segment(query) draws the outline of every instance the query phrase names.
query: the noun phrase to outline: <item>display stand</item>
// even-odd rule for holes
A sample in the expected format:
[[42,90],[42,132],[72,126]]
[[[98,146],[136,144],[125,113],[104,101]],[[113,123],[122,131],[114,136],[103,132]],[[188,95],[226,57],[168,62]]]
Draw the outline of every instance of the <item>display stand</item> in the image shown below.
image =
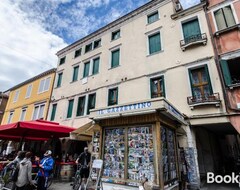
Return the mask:
[[97,159],[96,158],[93,162],[92,168],[91,168],[88,180],[87,181],[85,188],[85,190],[89,189],[87,188],[91,189],[91,187],[94,187],[94,190],[98,190],[99,189],[103,190],[102,183],[100,179],[101,174],[102,172],[103,164],[103,160]]

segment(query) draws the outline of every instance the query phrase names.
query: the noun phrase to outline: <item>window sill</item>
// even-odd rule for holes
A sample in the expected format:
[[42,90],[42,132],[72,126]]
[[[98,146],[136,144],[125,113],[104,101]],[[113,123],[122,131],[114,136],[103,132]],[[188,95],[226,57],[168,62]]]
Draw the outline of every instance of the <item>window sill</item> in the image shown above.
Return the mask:
[[221,107],[220,106],[221,101],[219,100],[220,101],[206,102],[198,103],[194,103],[188,106],[191,108],[192,111],[195,107],[205,106],[214,105],[217,107]]
[[110,70],[120,67],[122,65],[117,65],[117,66],[109,68],[108,70]]
[[240,23],[236,24],[230,27],[220,30],[218,30],[218,31],[214,33],[214,36],[218,37],[220,35],[224,33],[226,33],[230,31],[238,28],[240,31]]
[[152,53],[153,54],[148,54],[147,57],[150,57],[161,53],[165,51],[164,50],[160,50],[160,51]]

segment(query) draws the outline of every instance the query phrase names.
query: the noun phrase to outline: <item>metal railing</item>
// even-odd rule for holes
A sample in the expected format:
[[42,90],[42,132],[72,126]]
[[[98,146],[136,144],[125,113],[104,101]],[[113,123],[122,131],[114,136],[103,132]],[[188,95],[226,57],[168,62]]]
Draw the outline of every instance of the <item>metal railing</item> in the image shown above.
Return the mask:
[[186,47],[191,45],[199,43],[203,43],[205,46],[207,42],[207,37],[206,33],[202,33],[202,35],[200,32],[200,34],[189,36],[191,37],[185,38],[182,40],[180,40],[180,45],[183,50],[185,50]]
[[220,97],[219,93],[215,93],[211,94],[206,94],[197,96],[193,96],[187,97],[187,101],[189,105],[201,103],[206,103],[210,102],[211,103],[220,102]]

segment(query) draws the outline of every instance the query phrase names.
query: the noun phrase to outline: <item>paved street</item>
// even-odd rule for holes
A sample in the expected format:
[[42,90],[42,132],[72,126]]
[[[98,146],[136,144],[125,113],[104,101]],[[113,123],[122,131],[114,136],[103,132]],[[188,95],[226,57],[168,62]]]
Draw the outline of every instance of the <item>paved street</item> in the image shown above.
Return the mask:
[[50,188],[48,189],[51,190],[72,190],[72,186],[71,185],[70,186],[71,182],[66,182],[54,181]]

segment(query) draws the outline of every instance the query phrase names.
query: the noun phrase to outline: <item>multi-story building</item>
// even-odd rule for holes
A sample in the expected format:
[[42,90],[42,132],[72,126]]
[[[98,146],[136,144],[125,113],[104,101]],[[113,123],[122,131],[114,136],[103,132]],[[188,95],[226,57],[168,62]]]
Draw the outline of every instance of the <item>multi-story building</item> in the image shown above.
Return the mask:
[[8,98],[8,97],[7,93],[0,92],[0,124],[3,118],[4,112],[7,104]]
[[40,119],[46,119],[48,111],[49,104],[52,92],[52,90],[55,74],[56,69],[51,69],[38,75],[15,86],[10,89],[9,98],[4,114],[3,121],[2,119],[2,124],[6,124],[20,121],[24,121]]
[[[215,130],[219,130],[229,125],[221,84],[214,58],[214,51],[211,43],[208,25],[204,10],[206,3],[204,2],[183,11],[178,1],[164,0],[155,0],[148,3],[74,43],[61,50],[57,54],[59,61],[50,109],[50,113],[48,119],[78,128],[89,126],[86,131],[94,129],[94,125],[100,126],[100,131],[94,131],[92,155],[102,158],[104,162],[102,179],[109,182],[127,185],[135,185],[145,177],[156,187],[161,189],[176,187],[183,163],[188,162],[188,170],[191,183],[199,185],[199,178],[198,163],[204,166],[206,171],[214,171],[214,162],[219,163],[220,155],[211,151],[218,149],[216,142],[210,143],[212,147],[204,146],[210,142]],[[209,158],[208,163],[201,161],[203,152]],[[178,161],[178,152],[186,156],[180,156]],[[206,141],[202,141],[202,137],[206,138]],[[108,188],[107,183],[103,184]]]

